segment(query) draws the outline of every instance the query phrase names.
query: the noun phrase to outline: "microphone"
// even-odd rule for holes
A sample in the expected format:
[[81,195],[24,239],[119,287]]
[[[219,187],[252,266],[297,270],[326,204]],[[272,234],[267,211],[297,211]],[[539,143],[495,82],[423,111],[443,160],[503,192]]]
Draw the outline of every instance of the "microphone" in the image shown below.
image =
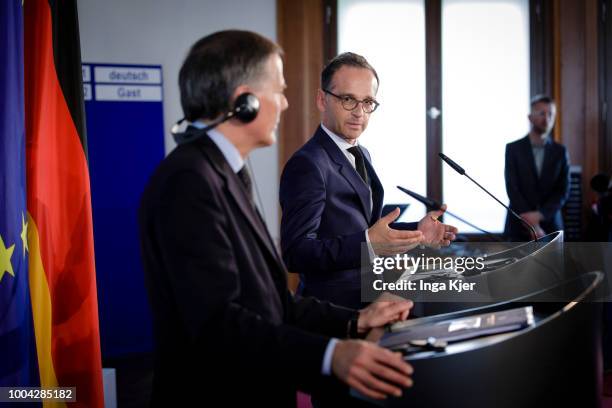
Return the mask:
[[242,93],[235,100],[233,109],[226,113],[220,118],[210,123],[205,127],[201,129],[188,129],[184,132],[179,132],[180,126],[186,119],[182,118],[171,127],[171,132],[177,144],[181,145],[195,140],[205,135],[207,131],[212,129],[224,122],[232,118],[236,118],[243,123],[248,123],[252,121],[256,118],[260,107],[260,103],[257,97],[251,93]]
[[[422,196],[417,193],[398,185],[396,186],[399,190],[412,197],[426,206],[430,210],[440,210],[441,204],[436,201],[426,197]],[[450,212],[447,212],[450,216]]]
[[466,173],[464,169],[446,155],[440,152],[439,157],[452,168],[460,174],[465,176],[471,181],[484,191],[501,205],[508,210],[511,214],[525,225],[532,232],[534,242],[538,241],[537,235],[534,228],[517,214],[486,189],[473,179]]
[[[399,190],[412,197],[426,206],[430,210],[439,210],[443,206],[436,201],[405,188],[400,186],[396,186]],[[447,210],[446,209],[445,213],[452,217],[469,226],[485,234],[494,240],[498,242],[502,242],[504,241],[493,234],[477,226],[454,214]]]
[[440,152],[439,157],[455,170],[457,172],[461,175],[465,175],[468,177],[466,174],[465,170],[455,162],[447,156]]

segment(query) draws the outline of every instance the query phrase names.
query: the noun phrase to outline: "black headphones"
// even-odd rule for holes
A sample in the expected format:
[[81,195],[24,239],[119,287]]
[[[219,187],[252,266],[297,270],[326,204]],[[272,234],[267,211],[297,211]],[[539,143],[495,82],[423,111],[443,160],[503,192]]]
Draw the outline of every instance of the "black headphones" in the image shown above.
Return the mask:
[[236,118],[243,123],[248,123],[253,121],[256,117],[259,111],[260,103],[257,97],[251,93],[243,93],[238,96],[234,102],[234,106],[232,110],[226,113],[220,118],[201,129],[195,128],[190,128],[183,132],[179,132],[179,126],[185,121],[184,117],[173,125],[171,132],[177,144],[179,145],[191,142],[205,135],[207,131],[211,130],[220,124],[232,118]]

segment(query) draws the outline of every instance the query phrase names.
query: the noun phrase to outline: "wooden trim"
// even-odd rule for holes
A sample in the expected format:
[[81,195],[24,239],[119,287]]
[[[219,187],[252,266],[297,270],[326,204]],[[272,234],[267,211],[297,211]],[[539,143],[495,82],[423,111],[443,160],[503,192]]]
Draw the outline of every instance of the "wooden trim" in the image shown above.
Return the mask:
[[583,200],[582,205],[582,232],[584,236],[588,220],[587,216],[591,210],[591,203],[597,200],[597,195],[590,187],[590,179],[601,170],[600,147],[602,139],[600,129],[602,125],[600,110],[600,82],[599,78],[600,70],[600,60],[599,35],[601,30],[600,1],[589,1],[584,3],[585,10],[584,31],[584,57],[585,61],[584,74],[585,83],[584,92],[585,105],[584,116],[584,126],[585,134],[583,139],[584,147],[584,159],[582,179]]
[[323,36],[324,48],[324,58],[323,65],[327,64],[332,59],[338,54],[338,13],[337,0],[323,0],[323,10],[324,32]]
[[553,10],[559,8],[553,7],[553,3],[559,0],[530,0],[530,89],[530,94],[533,96],[539,94],[547,94],[552,96],[553,92],[553,32],[552,28],[553,14]]
[[582,212],[582,226],[586,226],[586,216],[590,210],[590,204],[595,197],[590,187],[590,181],[593,175],[602,170],[602,134],[600,129],[602,126],[600,93],[601,89],[600,75],[605,75],[605,68],[601,69],[601,54],[598,38],[602,29],[600,21],[601,17],[598,10],[601,5],[601,1],[577,2],[554,0],[555,54],[555,97],[558,105],[559,119],[556,129],[558,138],[568,149],[572,164],[582,166],[582,189],[583,193]]
[[612,175],[612,75],[610,74],[612,67],[612,0],[600,0],[599,4],[600,38],[600,52],[599,56],[600,62],[600,82],[601,102],[600,135],[599,154],[600,170]]
[[[441,0],[425,0],[426,73],[426,106],[427,110],[433,107],[442,110],[442,61],[441,16]],[[437,154],[443,151],[442,140],[442,128],[444,112],[438,118],[432,119],[428,114],[426,125],[426,148],[427,196],[439,202],[443,202],[443,180],[442,163]]]
[[[554,96],[557,100],[558,123],[556,127],[560,140],[568,149],[572,165],[578,165],[582,167],[583,206],[583,216],[587,194],[589,190],[587,181],[589,177],[585,170],[585,140],[586,136],[585,129],[585,63],[585,7],[583,2],[565,2],[561,4],[560,0],[555,0],[557,4],[555,16],[556,31],[559,36],[558,67],[555,67],[555,78],[558,83],[560,94]],[[582,220],[584,226],[584,216]]]
[[284,73],[288,87],[285,93],[289,103],[289,109],[284,113],[280,123],[279,132],[279,169],[283,169],[284,165],[291,155],[309,139],[319,123],[319,113],[316,107],[315,98],[320,80],[320,72],[323,66],[323,42],[324,26],[323,17],[324,13],[323,0],[307,0],[303,1],[277,0],[277,7],[278,41],[285,51],[284,64]]
[[[320,72],[324,64],[324,0],[306,0],[302,1],[284,0],[277,0],[277,33],[278,43],[284,48],[284,75],[288,87],[285,93],[290,107],[283,115],[280,122],[278,140],[279,162],[279,177],[287,161],[295,151],[303,145],[311,136],[318,125],[320,118],[315,102],[315,98],[320,80]],[[295,291],[299,283],[299,275],[291,273],[288,276],[288,286],[290,290]]]
[[599,84],[599,52],[598,41],[600,24],[599,7],[599,2],[586,1],[584,5],[585,9],[585,38],[584,54],[585,60],[585,87],[584,91],[585,105],[584,117],[585,123],[583,179],[584,205],[587,210],[589,205],[596,197],[590,189],[590,178],[600,171],[600,126],[601,122]]
[[558,142],[562,142],[562,137],[561,132],[562,128],[563,110],[562,77],[562,46],[561,19],[560,10],[561,12],[560,0],[552,0],[552,16],[551,28],[553,33],[552,42],[553,53],[552,84],[552,91],[551,96],[556,102],[557,112],[554,129],[553,130],[553,139]]

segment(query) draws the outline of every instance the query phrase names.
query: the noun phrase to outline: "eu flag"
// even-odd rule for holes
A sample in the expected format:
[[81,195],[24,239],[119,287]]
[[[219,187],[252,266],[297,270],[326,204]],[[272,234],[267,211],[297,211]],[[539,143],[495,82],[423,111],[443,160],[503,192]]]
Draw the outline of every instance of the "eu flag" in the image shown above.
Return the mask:
[[23,19],[22,0],[0,0],[0,386],[39,386],[39,377],[29,289],[27,232],[28,216],[26,209],[26,161],[25,138],[23,61]]

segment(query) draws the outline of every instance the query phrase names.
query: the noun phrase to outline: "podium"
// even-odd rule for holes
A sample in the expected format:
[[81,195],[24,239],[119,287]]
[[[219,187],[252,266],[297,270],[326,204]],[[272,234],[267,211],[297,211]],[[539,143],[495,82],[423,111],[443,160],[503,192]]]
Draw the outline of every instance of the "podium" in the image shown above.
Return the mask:
[[[604,276],[599,272],[590,272],[512,301],[446,314],[415,319],[415,324],[425,324],[525,306],[532,306],[535,319],[533,325],[523,329],[449,344],[444,351],[424,351],[405,357],[414,368],[413,387],[404,391],[402,398],[391,397],[383,401],[367,400],[373,404],[385,407],[445,407],[464,408],[567,407],[599,407],[601,391],[601,304],[595,301]],[[385,339],[392,335],[381,331],[371,334],[370,339],[385,344]],[[352,391],[353,396],[365,399]]]
[[566,269],[564,263],[563,231],[558,231],[547,235],[536,242],[532,241],[524,243],[497,252],[486,254],[487,266],[483,271],[474,273],[465,273],[459,276],[430,274],[423,279],[418,272],[412,275],[402,275],[400,279],[448,280],[457,278],[466,283],[475,283],[473,292],[446,294],[442,295],[423,291],[414,293],[412,299],[415,303],[414,313],[418,316],[427,316],[467,309],[510,300],[519,297],[550,287],[569,278],[575,277],[572,271]]

